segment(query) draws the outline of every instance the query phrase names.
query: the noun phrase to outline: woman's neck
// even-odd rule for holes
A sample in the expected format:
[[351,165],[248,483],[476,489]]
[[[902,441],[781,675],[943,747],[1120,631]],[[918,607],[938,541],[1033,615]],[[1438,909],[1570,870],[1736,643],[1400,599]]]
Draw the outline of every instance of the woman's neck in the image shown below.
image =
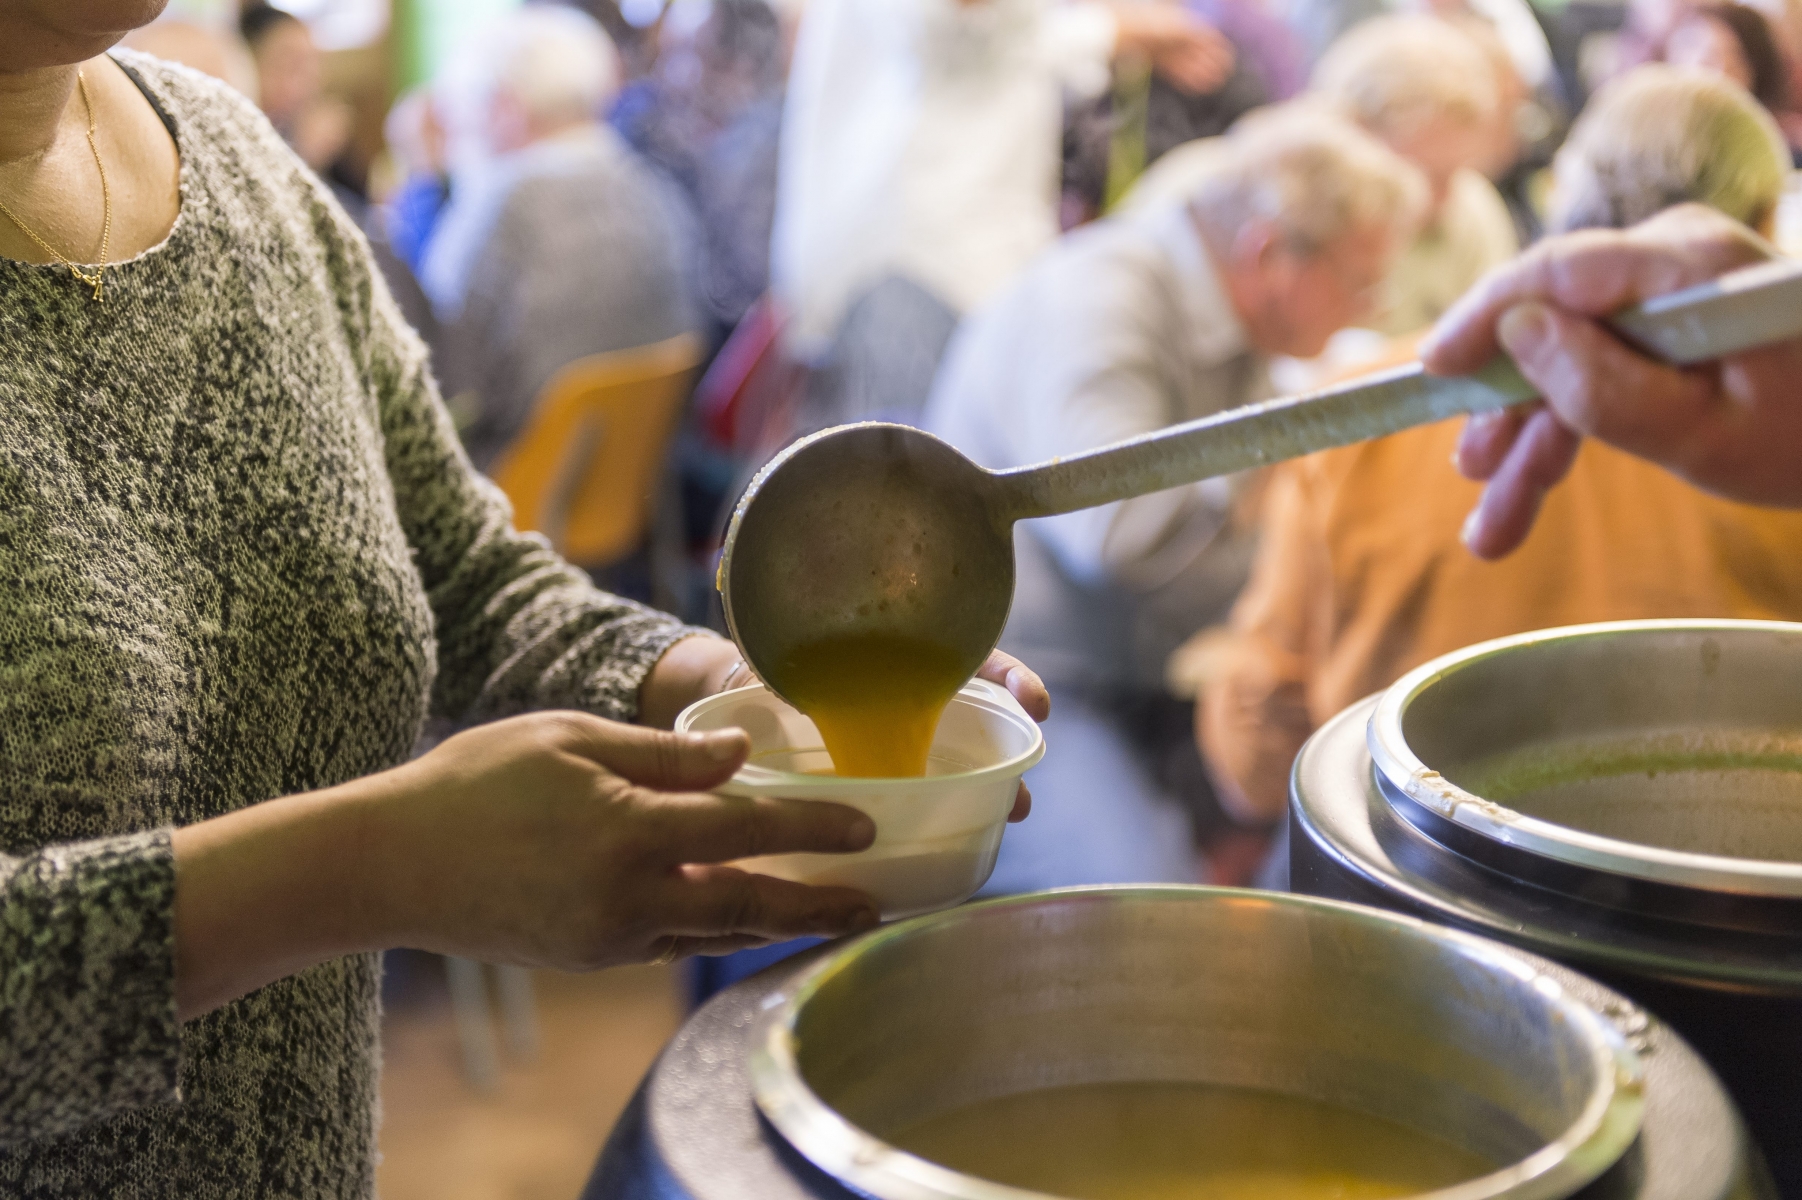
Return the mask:
[[[153,107],[118,64],[100,56],[80,63],[12,72],[0,70],[0,199],[14,215],[0,218],[0,257],[44,264],[60,256],[76,263],[117,262],[154,246],[166,236],[179,212],[179,162],[175,145]],[[85,74],[85,96],[77,84],[78,70]],[[96,132],[92,142],[87,135],[91,117]]]
[[13,73],[0,73],[0,171],[41,158],[56,142],[60,128],[76,98],[78,65],[70,64]]

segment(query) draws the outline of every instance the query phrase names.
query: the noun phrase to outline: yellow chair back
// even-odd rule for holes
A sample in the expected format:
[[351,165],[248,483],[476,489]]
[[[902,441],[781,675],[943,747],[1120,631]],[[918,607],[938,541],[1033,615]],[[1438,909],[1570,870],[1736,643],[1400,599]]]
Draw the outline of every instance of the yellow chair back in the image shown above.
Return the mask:
[[607,566],[631,553],[641,543],[652,516],[668,447],[701,357],[700,338],[688,333],[660,343],[582,358],[563,368],[545,387],[524,430],[500,458],[492,475],[513,505],[516,528],[544,533],[558,552],[574,564],[590,569]]

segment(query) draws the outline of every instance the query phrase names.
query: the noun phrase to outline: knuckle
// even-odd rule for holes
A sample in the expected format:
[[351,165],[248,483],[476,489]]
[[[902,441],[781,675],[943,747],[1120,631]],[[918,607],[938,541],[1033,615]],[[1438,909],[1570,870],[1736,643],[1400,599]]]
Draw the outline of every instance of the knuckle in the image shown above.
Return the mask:
[[534,722],[536,735],[553,746],[559,748],[586,738],[594,732],[593,725],[596,719],[587,714],[569,710],[557,710],[533,714],[530,719]]
[[589,772],[584,782],[585,801],[592,810],[594,821],[607,823],[605,827],[614,833],[629,828],[632,819],[642,807],[632,786],[622,779],[603,770]]
[[1619,436],[1622,413],[1619,408],[1622,397],[1610,382],[1596,380],[1583,380],[1572,384],[1569,391],[1570,399],[1567,410],[1559,411],[1567,424],[1584,435],[1611,438]]
[[727,899],[728,931],[737,931],[758,928],[764,907],[759,889],[753,877],[749,875],[741,875],[733,884]]
[[637,788],[626,786],[618,789],[613,798],[623,816],[615,832],[616,845],[629,862],[639,862],[655,855],[679,850],[680,829],[669,813],[649,794]]
[[548,712],[521,717],[521,723],[516,732],[518,749],[527,757],[541,761],[570,761],[575,750],[584,743],[579,722],[569,719],[581,715],[556,712]]
[[739,847],[739,857],[755,857],[769,852],[775,841],[771,810],[763,808],[754,803],[735,801],[728,804],[729,828],[733,844]]
[[675,815],[655,792],[624,784],[613,791],[613,801],[620,816],[620,836],[641,848],[673,842],[681,834],[681,827]]
[[654,778],[660,782],[667,783],[680,778],[683,765],[682,740],[673,732],[659,730],[651,733],[650,748]]

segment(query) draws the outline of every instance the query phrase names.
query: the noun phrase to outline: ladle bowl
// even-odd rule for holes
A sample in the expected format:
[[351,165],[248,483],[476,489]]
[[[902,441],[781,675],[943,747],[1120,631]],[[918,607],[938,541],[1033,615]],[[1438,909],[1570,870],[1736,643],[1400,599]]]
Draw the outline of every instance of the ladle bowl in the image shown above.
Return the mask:
[[[905,426],[875,422],[842,426],[802,439],[771,460],[744,492],[727,530],[718,578],[728,628],[754,673],[777,694],[795,701],[786,670],[792,652],[809,643],[844,635],[889,635],[937,644],[954,651],[967,679],[999,642],[1014,589],[1012,524],[1119,501],[1464,414],[1505,407],[1532,398],[1533,390],[1505,358],[1470,377],[1433,376],[1416,364],[1299,397],[1246,406],[1060,460],[1002,471],[987,471],[935,436]],[[1608,322],[1618,335],[1667,362],[1691,364],[1802,334],[1802,262],[1780,261],[1751,267],[1619,314]]]
[[719,575],[728,627],[753,671],[778,694],[792,699],[782,665],[795,647],[830,636],[876,630],[955,649],[966,678],[974,673],[997,642],[1011,603],[1014,584],[1012,518],[1000,504],[991,476],[938,437],[904,426],[874,422],[838,427],[799,441],[771,462],[752,483],[733,518]]

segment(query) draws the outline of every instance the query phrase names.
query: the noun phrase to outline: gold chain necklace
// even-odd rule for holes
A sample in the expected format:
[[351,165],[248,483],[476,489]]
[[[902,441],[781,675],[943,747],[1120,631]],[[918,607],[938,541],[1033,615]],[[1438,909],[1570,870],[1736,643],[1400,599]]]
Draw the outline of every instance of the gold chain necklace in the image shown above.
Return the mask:
[[97,143],[95,118],[83,71],[77,70],[78,83],[88,118],[87,138],[101,180],[103,195],[103,229],[99,263],[91,273],[83,270],[58,251],[24,223],[4,202],[0,200],[0,211],[34,243],[72,273],[82,283],[92,287],[94,299],[104,305],[103,274],[110,255],[110,236],[112,217],[109,183]]

